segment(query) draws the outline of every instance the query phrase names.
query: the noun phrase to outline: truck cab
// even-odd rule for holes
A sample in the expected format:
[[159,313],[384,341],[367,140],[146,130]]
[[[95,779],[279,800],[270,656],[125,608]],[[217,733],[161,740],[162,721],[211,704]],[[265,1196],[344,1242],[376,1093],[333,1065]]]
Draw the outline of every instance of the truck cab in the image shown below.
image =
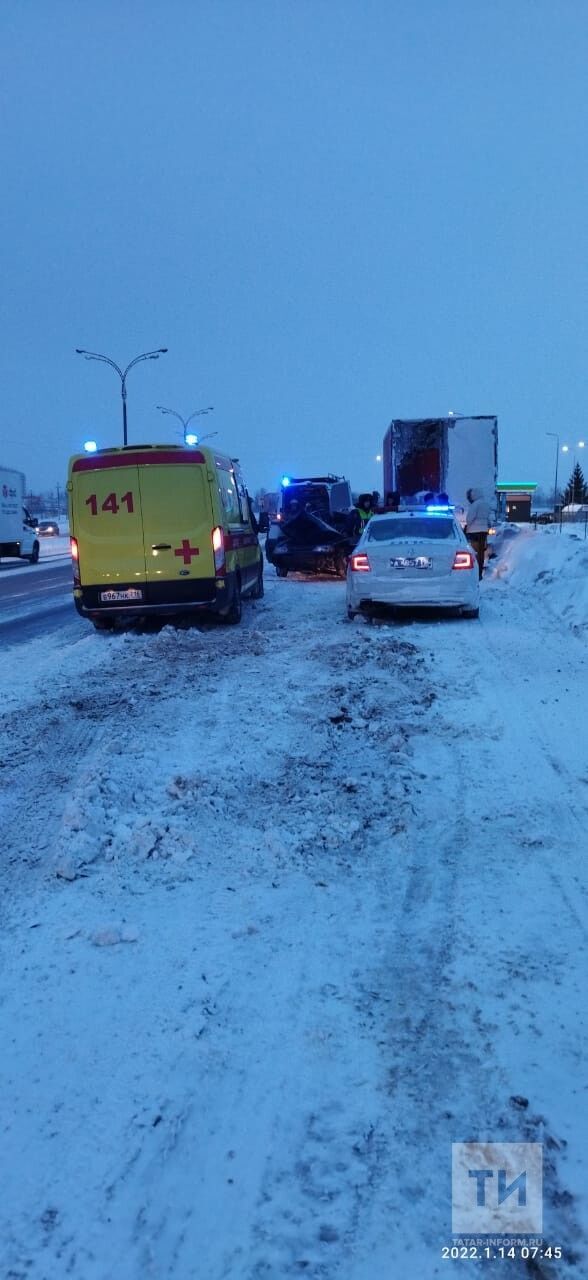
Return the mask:
[[276,567],[277,576],[285,577],[289,571],[345,576],[348,556],[352,551],[360,532],[358,516],[354,506],[349,482],[343,477],[330,474],[325,476],[316,476],[296,478],[283,477],[278,511],[275,520],[270,525],[266,542],[266,559]]

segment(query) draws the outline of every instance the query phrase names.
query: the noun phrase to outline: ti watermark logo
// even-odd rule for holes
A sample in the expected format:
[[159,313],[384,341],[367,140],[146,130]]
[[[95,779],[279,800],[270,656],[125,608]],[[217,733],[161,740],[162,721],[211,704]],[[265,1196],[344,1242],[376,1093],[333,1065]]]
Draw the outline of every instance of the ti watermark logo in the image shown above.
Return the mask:
[[452,1143],[452,1231],[454,1235],[542,1235],[543,1148],[541,1143],[472,1143]]

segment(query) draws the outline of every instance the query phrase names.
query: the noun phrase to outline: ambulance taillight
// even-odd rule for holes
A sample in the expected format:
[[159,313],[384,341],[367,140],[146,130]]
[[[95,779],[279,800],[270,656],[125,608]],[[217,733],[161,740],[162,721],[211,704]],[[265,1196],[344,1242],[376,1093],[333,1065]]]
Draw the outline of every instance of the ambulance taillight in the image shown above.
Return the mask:
[[215,570],[216,576],[222,576],[225,572],[225,553],[224,532],[221,526],[216,526],[212,532],[212,543],[214,558]]
[[80,586],[79,565],[79,549],[77,539],[71,535],[70,540],[70,551],[72,559],[74,586]]

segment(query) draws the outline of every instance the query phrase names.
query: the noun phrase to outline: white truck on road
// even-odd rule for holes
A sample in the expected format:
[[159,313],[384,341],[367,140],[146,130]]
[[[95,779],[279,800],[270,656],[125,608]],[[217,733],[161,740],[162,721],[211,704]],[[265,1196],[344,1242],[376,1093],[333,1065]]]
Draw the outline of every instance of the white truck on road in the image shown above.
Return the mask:
[[451,414],[444,418],[393,420],[386,434],[383,447],[384,477],[385,492],[396,491],[405,501],[424,491],[447,494],[450,502],[458,507],[466,503],[466,493],[469,488],[480,489],[489,503],[494,506],[497,474],[498,425],[496,415],[478,415],[470,416]]
[[28,559],[32,565],[38,563],[40,544],[35,521],[24,506],[25,478],[23,473],[0,466],[0,557],[12,557]]

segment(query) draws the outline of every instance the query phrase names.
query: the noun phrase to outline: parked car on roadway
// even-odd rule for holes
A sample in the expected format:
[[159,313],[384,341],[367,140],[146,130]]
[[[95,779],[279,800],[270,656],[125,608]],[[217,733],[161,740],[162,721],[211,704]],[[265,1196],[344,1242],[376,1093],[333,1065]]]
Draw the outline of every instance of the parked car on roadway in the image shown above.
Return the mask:
[[387,605],[404,609],[427,608],[452,610],[467,618],[477,618],[479,611],[479,577],[476,556],[451,508],[438,511],[420,507],[373,517],[369,522],[350,559],[347,577],[347,611],[350,619],[361,613],[370,614],[377,605]]
[[60,536],[60,531],[59,526],[57,522],[53,520],[43,520],[38,522],[36,530],[39,535],[44,536]]

